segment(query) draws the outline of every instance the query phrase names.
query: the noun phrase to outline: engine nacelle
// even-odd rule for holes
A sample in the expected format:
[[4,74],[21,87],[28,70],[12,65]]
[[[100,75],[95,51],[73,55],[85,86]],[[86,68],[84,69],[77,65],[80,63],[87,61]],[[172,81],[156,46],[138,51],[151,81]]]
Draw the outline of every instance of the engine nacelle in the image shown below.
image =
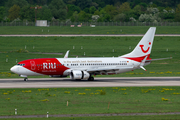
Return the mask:
[[91,76],[90,75],[88,72],[84,71],[73,70],[70,75],[70,78],[73,79],[87,79]]
[[84,74],[83,79],[88,79],[90,76],[90,74],[86,71],[82,71]]

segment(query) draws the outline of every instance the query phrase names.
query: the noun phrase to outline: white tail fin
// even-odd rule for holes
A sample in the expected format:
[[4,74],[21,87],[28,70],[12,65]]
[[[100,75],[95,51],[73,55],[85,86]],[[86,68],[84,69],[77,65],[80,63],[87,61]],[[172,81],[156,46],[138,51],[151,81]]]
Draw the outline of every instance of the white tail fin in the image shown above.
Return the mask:
[[122,56],[121,57],[132,59],[138,59],[138,61],[139,61],[143,60],[147,55],[148,57],[149,58],[151,51],[153,43],[155,33],[156,29],[156,27],[150,27],[149,29],[140,41],[132,52]]

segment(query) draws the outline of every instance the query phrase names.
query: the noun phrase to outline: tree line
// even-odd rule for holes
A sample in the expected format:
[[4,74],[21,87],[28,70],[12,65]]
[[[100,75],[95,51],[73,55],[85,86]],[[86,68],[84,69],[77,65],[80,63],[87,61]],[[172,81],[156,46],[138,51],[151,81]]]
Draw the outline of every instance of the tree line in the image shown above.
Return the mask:
[[35,19],[40,20],[57,21],[86,22],[107,22],[111,21],[120,22],[130,22],[128,21],[137,22],[135,21],[144,22],[161,22],[165,21],[172,22],[180,22],[180,0],[151,0],[151,2],[148,0],[92,0],[0,0],[0,21],[8,22],[21,21],[25,21],[34,22]]

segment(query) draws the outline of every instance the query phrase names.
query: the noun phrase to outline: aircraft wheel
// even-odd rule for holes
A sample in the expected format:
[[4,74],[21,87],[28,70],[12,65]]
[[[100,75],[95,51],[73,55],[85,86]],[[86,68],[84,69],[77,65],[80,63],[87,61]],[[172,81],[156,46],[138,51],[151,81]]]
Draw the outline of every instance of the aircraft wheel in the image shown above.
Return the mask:
[[28,81],[28,78],[24,78],[24,81]]
[[94,77],[89,77],[88,81],[94,81]]

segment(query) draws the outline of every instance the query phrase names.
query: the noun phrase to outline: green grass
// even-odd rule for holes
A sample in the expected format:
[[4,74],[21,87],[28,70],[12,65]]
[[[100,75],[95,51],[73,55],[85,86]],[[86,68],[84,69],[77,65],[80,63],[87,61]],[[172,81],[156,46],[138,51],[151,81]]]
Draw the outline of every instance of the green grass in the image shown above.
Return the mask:
[[[110,57],[114,56],[116,57],[131,52],[137,44],[140,41],[141,37],[0,37],[0,65],[1,63],[0,70],[0,78],[13,77],[19,77],[17,75],[10,73],[10,68],[16,64],[16,58],[18,62],[26,59],[39,58],[50,58],[55,57],[62,58],[68,49],[70,52],[69,57],[74,57],[78,56],[80,57],[84,57],[84,52],[86,53],[86,57]],[[145,67],[149,72],[144,71],[141,69],[122,74],[114,75],[112,76],[125,76],[123,77],[129,76],[133,77],[144,76],[180,76],[180,46],[179,48],[180,42],[180,37],[155,37],[152,50],[151,57],[153,59],[160,58],[164,58],[172,56],[172,59],[157,61],[152,62],[151,64]],[[38,54],[35,52],[56,53],[63,53],[63,55],[45,54]],[[82,45],[83,49],[80,49]],[[26,45],[26,50],[24,49]],[[72,47],[75,46],[75,49]],[[131,49],[128,48],[131,46]],[[8,59],[8,62],[5,60]],[[33,46],[35,47],[33,50]],[[114,53],[113,51],[114,48]]]
[[[53,117],[49,117],[48,120],[60,120],[58,119],[65,120],[93,120],[91,119],[96,120],[156,120],[158,119],[163,120],[161,119],[166,120],[170,120],[168,119],[175,120],[180,119],[180,115],[150,115],[152,116],[146,115],[148,116],[111,116],[95,117],[65,117],[59,118]],[[46,118],[11,118],[10,120],[43,120]],[[2,119],[4,120],[8,120],[10,119]]]
[[[105,87],[93,88],[45,88],[37,89],[39,88],[9,89],[0,89],[0,116],[7,115],[14,115],[14,110],[17,109],[19,115],[36,115],[43,114],[45,115],[48,111],[50,115],[57,114],[81,114],[104,113],[154,113],[175,112],[179,112],[179,107],[180,101],[179,97],[180,93],[180,87],[109,87],[103,88]],[[103,90],[105,94],[101,94]],[[68,100],[68,106],[66,105]],[[107,108],[109,103],[109,109]]]
[[[76,27],[72,28],[68,26],[64,26],[62,27],[58,26],[46,27],[25,26],[1,26],[0,33],[1,34],[145,34],[147,30],[148,30],[150,26],[98,26],[94,28],[86,26],[84,26],[80,28]],[[180,30],[179,32],[180,26],[155,26],[157,27],[156,34],[180,34]],[[43,33],[42,31],[43,29]]]

